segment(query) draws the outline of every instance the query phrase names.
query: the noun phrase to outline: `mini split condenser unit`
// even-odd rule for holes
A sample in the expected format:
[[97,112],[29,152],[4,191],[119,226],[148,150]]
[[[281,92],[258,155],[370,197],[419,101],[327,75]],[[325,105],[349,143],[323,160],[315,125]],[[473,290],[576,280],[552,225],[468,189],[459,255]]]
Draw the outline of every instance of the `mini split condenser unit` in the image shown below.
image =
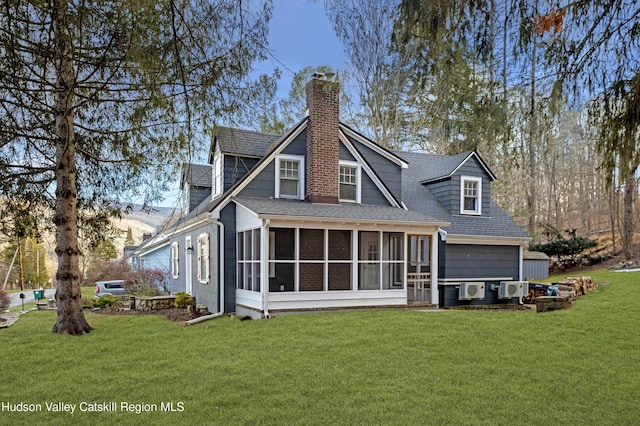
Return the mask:
[[485,282],[470,282],[468,283],[460,283],[459,292],[459,300],[484,299],[485,295]]
[[528,282],[524,281],[504,281],[500,283],[498,294],[499,299],[507,299],[526,296],[529,292],[529,287]]

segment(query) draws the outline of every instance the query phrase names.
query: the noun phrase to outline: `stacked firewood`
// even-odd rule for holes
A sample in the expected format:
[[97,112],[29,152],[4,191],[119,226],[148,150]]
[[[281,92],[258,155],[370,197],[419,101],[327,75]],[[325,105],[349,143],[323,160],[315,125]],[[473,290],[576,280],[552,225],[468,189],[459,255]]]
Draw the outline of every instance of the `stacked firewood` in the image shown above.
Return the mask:
[[586,277],[568,277],[558,283],[560,292],[566,292],[574,299],[578,298],[579,296],[584,295],[589,291],[594,291],[597,287],[597,283],[590,277]]
[[[571,301],[575,300],[580,296],[586,294],[586,292],[595,290],[597,287],[597,283],[592,278],[587,276],[588,277],[568,277],[557,283],[557,291],[556,295],[561,296],[569,296]],[[533,303],[537,297],[552,295],[548,293],[549,286],[543,285],[534,285],[530,284],[529,293],[523,297],[523,303]]]

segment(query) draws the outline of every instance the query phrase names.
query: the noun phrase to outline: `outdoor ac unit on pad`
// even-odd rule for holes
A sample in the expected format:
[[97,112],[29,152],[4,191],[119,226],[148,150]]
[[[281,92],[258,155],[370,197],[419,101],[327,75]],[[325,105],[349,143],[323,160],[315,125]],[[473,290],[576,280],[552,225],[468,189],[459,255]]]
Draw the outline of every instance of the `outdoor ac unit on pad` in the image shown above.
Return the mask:
[[522,281],[502,281],[500,283],[498,295],[499,299],[507,299],[525,296],[529,293],[528,282]]
[[466,283],[462,282],[464,283],[460,283],[459,292],[459,300],[484,299],[485,295],[485,282],[472,282]]

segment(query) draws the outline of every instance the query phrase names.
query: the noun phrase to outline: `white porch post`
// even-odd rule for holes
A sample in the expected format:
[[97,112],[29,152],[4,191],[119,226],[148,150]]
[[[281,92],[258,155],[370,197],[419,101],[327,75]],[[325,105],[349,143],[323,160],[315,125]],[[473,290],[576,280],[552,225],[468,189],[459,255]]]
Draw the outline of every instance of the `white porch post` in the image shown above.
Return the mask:
[[262,236],[260,244],[260,290],[262,298],[262,306],[263,314],[265,317],[269,315],[267,298],[269,282],[269,225],[270,224],[269,220],[265,220],[262,229]]
[[439,234],[437,228],[433,234],[432,232],[431,241],[431,303],[437,305],[438,305],[439,301],[438,284],[438,274],[439,260],[438,256]]

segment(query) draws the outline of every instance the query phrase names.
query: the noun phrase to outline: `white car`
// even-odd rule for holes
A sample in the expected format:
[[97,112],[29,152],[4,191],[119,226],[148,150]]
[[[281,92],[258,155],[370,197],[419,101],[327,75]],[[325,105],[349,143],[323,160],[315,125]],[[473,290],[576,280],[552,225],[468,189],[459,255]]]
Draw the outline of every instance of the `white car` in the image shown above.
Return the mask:
[[127,295],[128,291],[123,287],[124,280],[113,280],[109,281],[99,281],[95,283],[95,299],[104,296],[118,296]]

